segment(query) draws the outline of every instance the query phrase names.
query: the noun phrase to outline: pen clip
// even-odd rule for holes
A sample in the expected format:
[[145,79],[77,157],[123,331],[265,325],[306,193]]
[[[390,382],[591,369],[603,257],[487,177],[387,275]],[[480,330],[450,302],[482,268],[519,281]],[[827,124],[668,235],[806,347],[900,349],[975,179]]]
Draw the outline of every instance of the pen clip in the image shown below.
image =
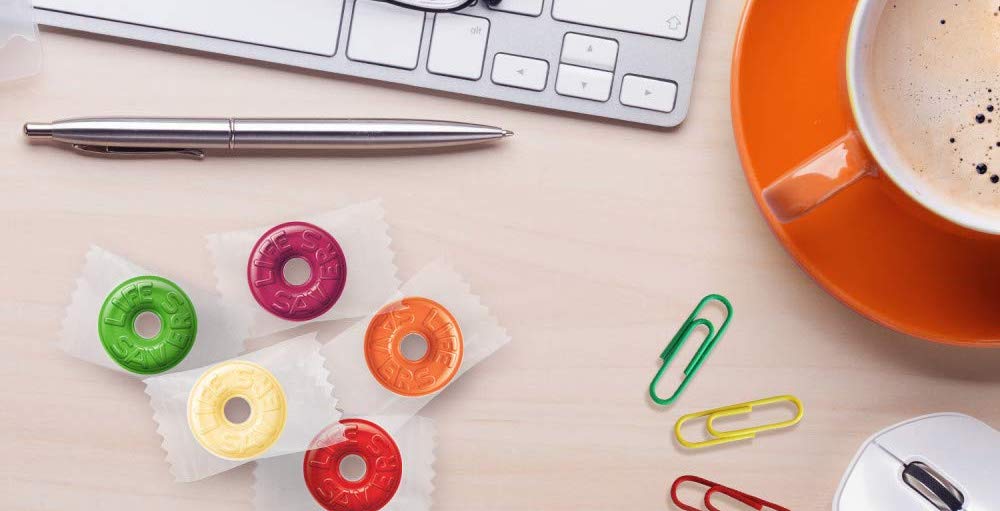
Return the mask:
[[198,149],[153,148],[131,147],[115,147],[94,145],[74,144],[73,148],[78,151],[95,155],[117,157],[148,156],[170,156],[174,155],[186,157],[199,160],[204,159],[205,155],[203,151]]

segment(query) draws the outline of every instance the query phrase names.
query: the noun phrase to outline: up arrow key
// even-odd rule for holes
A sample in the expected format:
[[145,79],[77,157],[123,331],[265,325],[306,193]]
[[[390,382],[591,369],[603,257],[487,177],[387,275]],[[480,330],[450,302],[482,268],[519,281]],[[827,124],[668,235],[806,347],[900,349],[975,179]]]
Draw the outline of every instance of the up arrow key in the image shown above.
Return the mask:
[[[564,36],[561,57],[562,63],[604,71],[614,72],[616,66],[619,48],[619,43],[615,40],[569,33]],[[615,4],[615,0],[603,0]],[[598,3],[602,0],[592,0]],[[651,2],[656,0],[641,0]]]

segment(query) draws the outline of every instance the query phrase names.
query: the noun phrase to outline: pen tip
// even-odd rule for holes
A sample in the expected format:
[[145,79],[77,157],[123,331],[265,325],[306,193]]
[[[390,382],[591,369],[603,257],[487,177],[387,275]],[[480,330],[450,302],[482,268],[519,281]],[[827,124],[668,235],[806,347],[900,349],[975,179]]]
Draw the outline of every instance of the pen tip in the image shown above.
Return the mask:
[[53,134],[52,125],[45,123],[29,123],[24,124],[24,134],[30,138],[50,138]]
[[505,138],[514,136],[514,132],[509,130],[503,130],[503,135],[501,135]]

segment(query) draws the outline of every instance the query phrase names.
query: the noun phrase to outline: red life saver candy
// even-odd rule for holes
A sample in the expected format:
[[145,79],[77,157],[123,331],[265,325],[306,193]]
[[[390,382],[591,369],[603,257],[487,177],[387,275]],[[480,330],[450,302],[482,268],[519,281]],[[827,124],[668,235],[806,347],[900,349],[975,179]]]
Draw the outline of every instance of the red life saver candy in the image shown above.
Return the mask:
[[[303,469],[306,486],[316,501],[325,509],[332,511],[378,511],[391,501],[399,487],[402,476],[402,460],[400,450],[389,434],[376,424],[362,419],[346,419],[328,427],[313,440],[312,445],[323,446],[309,450],[304,456]],[[356,481],[348,480],[341,472],[341,462],[350,455],[360,456],[365,462],[365,473]]]

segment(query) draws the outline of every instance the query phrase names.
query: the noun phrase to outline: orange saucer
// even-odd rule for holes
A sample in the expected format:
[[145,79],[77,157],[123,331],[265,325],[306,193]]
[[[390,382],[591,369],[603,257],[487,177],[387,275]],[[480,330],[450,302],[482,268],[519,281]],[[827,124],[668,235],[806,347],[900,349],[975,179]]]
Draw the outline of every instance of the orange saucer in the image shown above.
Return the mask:
[[763,206],[761,189],[845,133],[853,123],[845,87],[845,50],[847,35],[856,0],[790,2],[775,0],[748,0],[736,44],[732,73],[732,110],[736,139],[749,186],[771,229],[803,269],[834,296],[867,317],[897,331],[939,342],[969,346],[1000,346],[1000,236],[992,237],[955,227],[914,203],[887,178],[865,178],[801,219],[788,224],[780,224]]

